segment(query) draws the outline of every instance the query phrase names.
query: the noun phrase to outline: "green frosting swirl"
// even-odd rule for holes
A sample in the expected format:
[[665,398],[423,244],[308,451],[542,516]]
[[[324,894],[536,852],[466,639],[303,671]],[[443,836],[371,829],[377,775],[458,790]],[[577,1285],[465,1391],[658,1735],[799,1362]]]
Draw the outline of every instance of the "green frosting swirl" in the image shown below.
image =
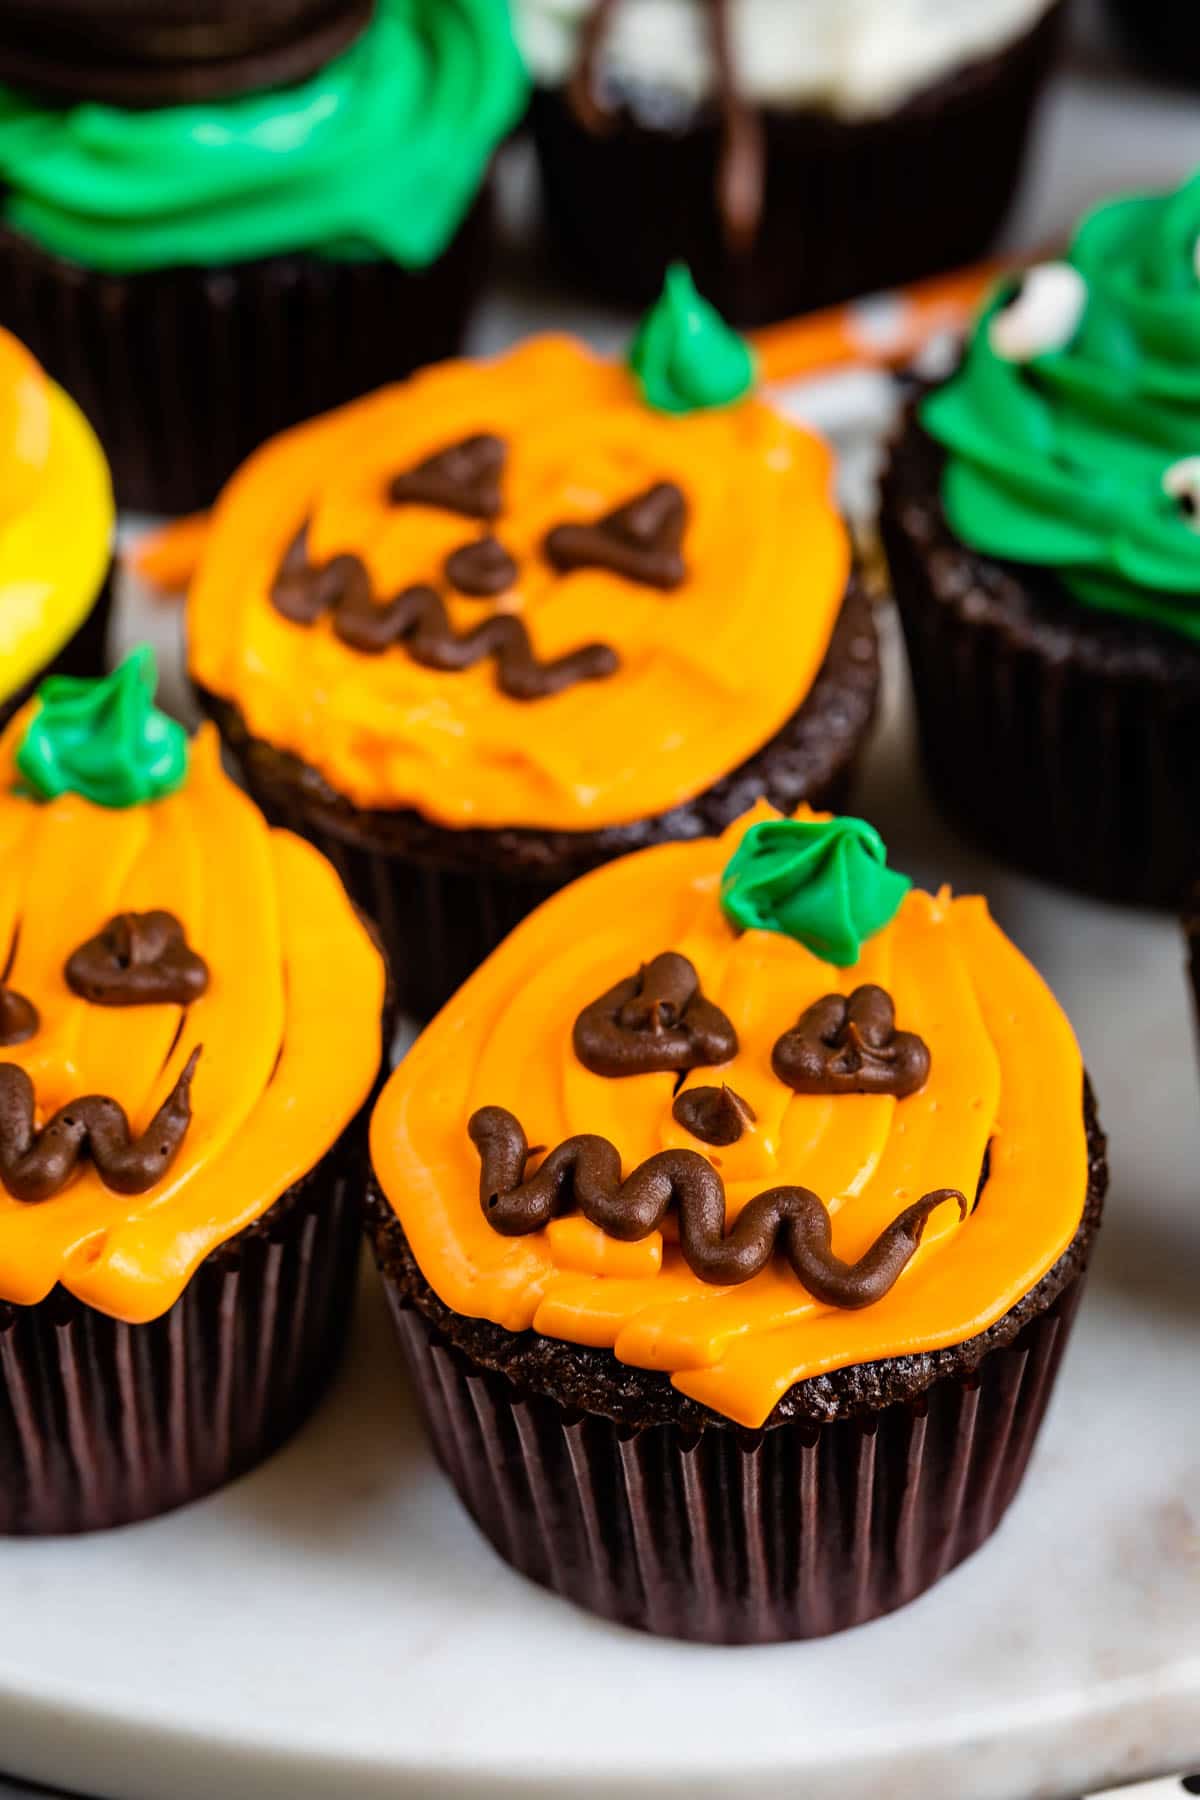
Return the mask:
[[688,269],[678,262],[669,268],[662,295],[641,322],[627,358],[646,402],[656,410],[678,414],[732,405],[750,391],[756,380],[756,360],[748,343],[721,320],[719,313],[698,294]]
[[959,374],[927,399],[921,412],[925,426],[949,451],[942,496],[950,525],[963,542],[989,555],[1055,569],[1074,596],[1087,605],[1150,621],[1200,642],[1200,465],[1186,466],[1200,451],[1200,184],[1200,174],[1171,194],[1127,198],[1102,206],[1082,222],[1068,258],[1086,285],[1086,305],[1069,342],[1017,363],[998,351],[992,327],[1005,308],[1021,304],[1010,285],[992,297],[979,320]]
[[841,968],[857,964],[863,942],[885,926],[894,916],[911,885],[910,879],[888,868],[886,847],[877,831],[863,820],[844,817],[827,820],[770,820],[750,827],[723,874],[720,901],[727,918],[739,930],[760,929],[792,936],[819,957]]
[[498,142],[523,113],[528,85],[504,0],[379,0],[373,22],[350,48],[305,83],[237,98],[137,112],[93,103],[57,108],[23,91],[0,87],[0,178],[9,190],[4,205],[5,222],[51,251],[95,269],[124,273],[174,266],[223,264],[305,249],[336,258],[379,256],[409,267],[425,267],[443,252],[472,204]]
[[152,650],[144,645],[133,651],[109,676],[97,680],[58,676],[44,680],[38,692],[39,704],[16,756],[16,766],[31,797],[50,801],[66,793],[75,793],[99,806],[122,809],[154,801],[175,792],[186,780],[189,750],[185,729],[153,707],[157,676]]

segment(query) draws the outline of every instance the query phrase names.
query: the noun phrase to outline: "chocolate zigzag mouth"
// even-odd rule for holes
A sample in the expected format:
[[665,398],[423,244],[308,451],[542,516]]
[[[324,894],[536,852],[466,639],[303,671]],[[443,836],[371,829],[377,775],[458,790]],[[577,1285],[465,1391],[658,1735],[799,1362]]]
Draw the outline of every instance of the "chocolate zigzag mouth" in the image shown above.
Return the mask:
[[467,1130],[481,1157],[480,1200],[485,1218],[502,1235],[521,1236],[537,1231],[564,1212],[575,1210],[608,1235],[622,1241],[638,1241],[659,1227],[673,1204],[677,1210],[683,1258],[700,1281],[732,1286],[753,1279],[781,1247],[800,1282],[817,1300],[841,1309],[859,1309],[878,1302],[889,1292],[917,1251],[930,1216],[944,1202],[955,1201],[964,1220],[970,1209],[965,1196],[957,1189],[932,1190],[897,1216],[853,1265],[833,1253],[830,1213],[815,1192],[799,1186],[778,1186],[753,1198],[726,1234],[724,1182],[706,1158],[691,1150],[667,1150],[650,1157],[622,1181],[620,1153],[608,1139],[593,1135],[575,1135],[549,1152],[532,1178],[524,1179],[529,1144],[519,1120],[503,1107],[485,1107],[472,1114]]
[[36,1103],[34,1084],[25,1070],[14,1064],[0,1064],[0,1182],[14,1199],[29,1203],[43,1202],[62,1192],[88,1153],[105,1187],[130,1196],[147,1192],[168,1173],[182,1145],[191,1122],[190,1087],[202,1049],[195,1048],[173,1089],[140,1137],[133,1137],[125,1110],[111,1097],[86,1096],[59,1109],[40,1132],[35,1129]]

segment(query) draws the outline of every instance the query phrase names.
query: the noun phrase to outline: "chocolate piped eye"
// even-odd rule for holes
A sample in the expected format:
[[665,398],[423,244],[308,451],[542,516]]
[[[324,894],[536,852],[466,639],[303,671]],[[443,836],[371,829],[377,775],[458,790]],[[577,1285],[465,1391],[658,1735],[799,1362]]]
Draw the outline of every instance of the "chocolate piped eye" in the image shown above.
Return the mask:
[[27,998],[0,982],[0,1048],[14,1047],[32,1038],[39,1028],[40,1020],[37,1010]]
[[687,574],[680,548],[687,519],[687,505],[683,493],[674,483],[658,483],[593,523],[564,523],[550,530],[544,542],[545,555],[554,568],[563,573],[590,567],[606,569],[629,580],[665,590],[680,586]]
[[585,1008],[576,1021],[572,1038],[577,1058],[592,1072],[612,1079],[652,1072],[680,1072],[726,1063],[738,1053],[737,1033],[727,1016],[703,995],[696,969],[686,957],[674,952],[660,954]]
[[1088,298],[1085,280],[1076,268],[1064,262],[1050,262],[1030,269],[1016,285],[1004,305],[993,315],[989,328],[989,342],[996,355],[1006,361],[1023,365],[1044,354],[1065,350],[1074,339],[1084,316]]
[[895,1029],[894,1005],[889,993],[876,985],[862,985],[848,997],[832,993],[809,1005],[795,1026],[776,1042],[771,1063],[779,1079],[798,1093],[831,1095],[861,1093],[906,1098],[924,1086],[930,1070],[930,1052],[919,1035]]
[[674,1119],[695,1138],[714,1147],[726,1147],[738,1142],[748,1127],[754,1124],[756,1115],[750,1105],[727,1084],[719,1086],[701,1086],[684,1089],[675,1099],[672,1110]]
[[109,920],[102,930],[72,953],[65,967],[65,980],[73,993],[95,1005],[121,1007],[160,1004],[187,1006],[206,992],[210,978],[207,965],[188,945],[183,924],[169,912],[156,910],[145,913],[123,913]]
[[497,517],[501,510],[500,482],[508,450],[503,440],[491,434],[474,434],[421,461],[411,469],[394,476],[387,493],[392,504],[416,503],[485,520]]
[[1162,486],[1165,492],[1173,502],[1180,517],[1192,532],[1200,533],[1200,455],[1185,458],[1175,463],[1164,473]]

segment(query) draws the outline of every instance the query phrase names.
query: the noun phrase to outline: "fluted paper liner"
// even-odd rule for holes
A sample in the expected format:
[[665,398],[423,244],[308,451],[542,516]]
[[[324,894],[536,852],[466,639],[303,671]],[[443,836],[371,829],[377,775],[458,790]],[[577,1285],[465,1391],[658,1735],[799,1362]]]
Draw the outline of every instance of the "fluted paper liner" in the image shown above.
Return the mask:
[[[904,494],[885,506],[882,523],[894,593],[902,621],[915,692],[925,773],[941,810],[964,835],[1019,867],[1074,888],[1125,903],[1180,906],[1200,865],[1200,819],[1191,774],[1200,767],[1200,711],[1195,678],[1172,666],[1169,651],[1122,671],[1104,667],[1101,658],[1074,653],[1068,625],[1055,632],[1050,646],[1022,619],[978,614],[966,595],[934,593],[928,565],[939,551],[913,539],[903,525]],[[1082,628],[1095,616],[1079,607]]]
[[207,1258],[172,1309],[154,1324],[126,1325],[90,1309],[60,1288],[37,1306],[0,1305],[0,1535],[71,1533],[111,1527],[158,1514],[206,1494],[253,1467],[290,1436],[309,1414],[337,1365],[346,1333],[361,1239],[359,1210],[365,1155],[360,1120],[303,1180],[288,1190],[264,1218]]
[[124,508],[180,513],[207,506],[247,456],[271,435],[456,352],[485,271],[491,211],[486,188],[444,254],[427,268],[409,270],[381,260],[337,261],[305,253],[220,268],[178,268],[123,275],[96,272],[56,256],[9,229],[0,229],[0,323],[14,332],[85,411],[110,459],[118,501]]
[[786,1422],[754,1433],[722,1422],[690,1435],[669,1424],[631,1430],[595,1414],[570,1413],[551,1399],[518,1390],[508,1378],[476,1367],[387,1282],[400,1339],[437,1455],[469,1512],[503,1558],[527,1577],[610,1619],[661,1635],[714,1643],[757,1643],[822,1636],[866,1622],[911,1601],[979,1547],[997,1527],[1022,1482],[1084,1284],[1080,1275],[1005,1348],[990,1352],[970,1376],[939,1379],[918,1398],[857,1419]]

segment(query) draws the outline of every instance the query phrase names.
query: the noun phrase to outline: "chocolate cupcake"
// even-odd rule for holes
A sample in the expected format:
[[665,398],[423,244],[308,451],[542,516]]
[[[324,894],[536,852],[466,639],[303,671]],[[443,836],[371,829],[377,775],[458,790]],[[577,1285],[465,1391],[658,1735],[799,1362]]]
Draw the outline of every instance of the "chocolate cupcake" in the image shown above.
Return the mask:
[[516,0],[513,12],[535,86],[531,112],[550,241],[567,267],[590,290],[639,305],[651,296],[673,258],[688,261],[702,291],[738,323],[755,324],[899,283],[976,258],[997,233],[1016,187],[1035,103],[1055,52],[1063,6],[1048,0],[977,0],[948,8],[942,0],[871,0],[851,10],[837,0]]
[[627,849],[720,830],[761,795],[784,807],[841,795],[872,716],[879,668],[871,608],[852,570],[847,534],[832,505],[829,451],[751,395],[751,355],[676,271],[667,296],[639,332],[629,370],[560,337],[530,341],[490,364],[450,363],[294,433],[265,448],[228,487],[216,511],[188,604],[190,672],[262,807],[324,848],[383,932],[407,1007],[432,1012],[520,918],[556,887]]
[[123,506],[179,512],[207,504],[239,462],[271,433],[454,351],[481,279],[489,232],[486,178],[495,149],[525,108],[526,83],[503,0],[379,0],[368,22],[364,4],[233,7],[225,0],[173,9],[165,26],[158,6],[98,8],[22,6],[0,20],[0,69],[35,86],[0,87],[0,314],[79,400],[107,446]]
[[345,1332],[361,1234],[365,1117],[380,1064],[384,962],[331,869],[309,845],[273,830],[221,770],[218,736],[207,726],[191,747],[180,727],[153,710],[150,652],[140,650],[105,681],[52,679],[0,738],[0,1382],[0,1536],[105,1528],[165,1511],[222,1485],[264,1458],[304,1420],[336,1364]]
[[1133,53],[1153,68],[1175,81],[1200,82],[1200,23],[1192,0],[1107,0],[1109,11],[1124,41]]
[[647,1631],[713,1642],[757,1642],[822,1635],[864,1622],[914,1598],[988,1538],[1020,1486],[1076,1309],[1107,1183],[1103,1141],[1072,1030],[1042,980],[992,922],[983,900],[919,893],[887,865],[880,837],[859,819],[782,818],[760,805],[719,838],[662,846],[610,865],[552,899],[505,942],[418,1042],[386,1087],[372,1121],[372,1239],[410,1370],[440,1460],[480,1529],[516,1569],[582,1605]]
[[111,557],[115,517],[110,475],[101,447],[71,398],[48,378],[30,353],[6,332],[0,330],[0,477],[2,481],[0,548],[0,728],[29,697],[38,679],[47,672],[98,674],[102,669],[111,595]]
[[909,648],[928,778],[947,817],[986,848],[1040,875],[1109,899],[1179,907],[1200,862],[1195,776],[1200,766],[1200,357],[1200,177],[1171,194],[1115,200],[1083,221],[1065,263],[1045,265],[992,294],[954,376],[913,399],[883,483],[882,529]]

